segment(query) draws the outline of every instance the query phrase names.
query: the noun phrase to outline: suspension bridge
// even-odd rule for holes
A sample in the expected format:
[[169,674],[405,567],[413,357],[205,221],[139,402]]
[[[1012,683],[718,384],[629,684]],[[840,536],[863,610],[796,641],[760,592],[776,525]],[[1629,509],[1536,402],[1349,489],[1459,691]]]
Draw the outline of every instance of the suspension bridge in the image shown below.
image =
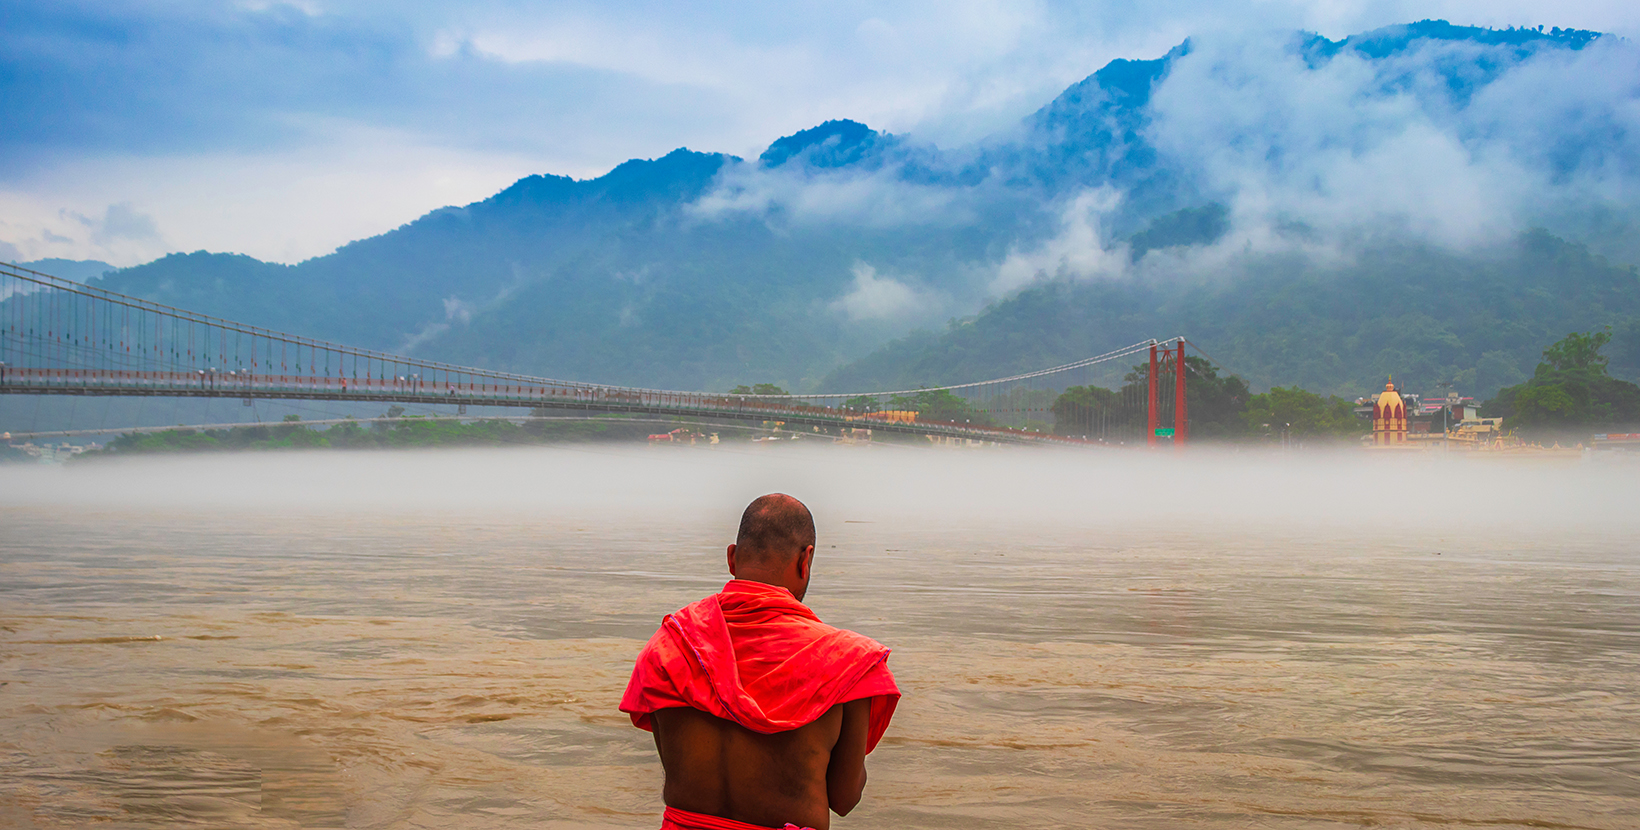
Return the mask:
[[[1184,337],[1146,340],[1078,361],[988,380],[907,389],[815,394],[745,394],[678,391],[561,380],[459,365],[330,342],[204,315],[12,265],[0,265],[0,395],[143,396],[281,401],[383,402],[400,406],[420,405],[447,418],[461,418],[469,407],[522,408],[539,417],[551,412],[716,422],[767,422],[839,435],[869,430],[959,441],[1041,444],[1156,446],[1161,443],[1184,445],[1189,435]],[[1099,401],[1054,404],[1058,392],[1129,368],[1134,358],[1147,358],[1119,391]]]

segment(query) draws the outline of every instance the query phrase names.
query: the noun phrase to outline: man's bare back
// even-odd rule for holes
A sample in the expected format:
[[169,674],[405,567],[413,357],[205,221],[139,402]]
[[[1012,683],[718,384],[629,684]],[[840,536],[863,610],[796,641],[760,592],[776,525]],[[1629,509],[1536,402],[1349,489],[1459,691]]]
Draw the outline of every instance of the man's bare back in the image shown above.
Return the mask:
[[862,699],[833,706],[825,715],[801,728],[773,734],[761,734],[689,707],[654,712],[654,737],[665,772],[663,799],[667,806],[767,827],[780,827],[788,823],[820,830],[829,828],[830,810],[844,816],[859,802],[866,781],[865,762],[870,701]]

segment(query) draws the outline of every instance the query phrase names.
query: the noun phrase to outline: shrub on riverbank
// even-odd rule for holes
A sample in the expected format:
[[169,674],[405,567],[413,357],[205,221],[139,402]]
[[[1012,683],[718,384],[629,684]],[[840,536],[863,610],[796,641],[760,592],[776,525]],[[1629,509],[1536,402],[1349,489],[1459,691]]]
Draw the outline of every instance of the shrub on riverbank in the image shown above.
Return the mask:
[[545,421],[473,420],[438,420],[422,417],[403,417],[321,426],[306,425],[293,415],[282,422],[261,426],[213,430],[172,430],[161,432],[124,434],[110,441],[103,450],[83,453],[76,460],[101,457],[176,452],[251,451],[306,449],[398,449],[432,447],[469,447],[527,445],[572,442],[643,440],[651,431],[665,431],[664,425],[634,421],[614,414],[581,420]]

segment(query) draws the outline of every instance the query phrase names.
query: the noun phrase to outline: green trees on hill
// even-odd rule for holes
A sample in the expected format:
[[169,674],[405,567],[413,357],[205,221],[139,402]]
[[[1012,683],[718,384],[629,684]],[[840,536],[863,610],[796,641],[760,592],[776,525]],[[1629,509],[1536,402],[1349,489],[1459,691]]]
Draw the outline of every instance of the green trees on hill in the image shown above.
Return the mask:
[[863,395],[848,398],[842,403],[846,411],[853,413],[867,413],[881,411],[883,407],[881,403],[876,397]]
[[915,411],[919,413],[919,420],[954,423],[992,424],[992,419],[982,411],[978,410],[965,399],[946,390],[921,390],[913,394],[893,396],[885,408],[890,410]]
[[1359,436],[1370,430],[1370,422],[1355,416],[1353,402],[1334,396],[1324,397],[1297,387],[1275,387],[1268,392],[1250,397],[1242,416],[1244,434],[1251,437],[1299,439],[1346,439]]
[[1540,373],[1547,369],[1551,371],[1595,370],[1605,373],[1610,360],[1601,354],[1601,349],[1612,340],[1609,326],[1605,330],[1586,334],[1574,332],[1543,350],[1544,362],[1537,367]]
[[1252,254],[1227,260],[1211,276],[1041,281],[944,330],[907,337],[831,374],[821,389],[903,388],[918,383],[935,385],[1006,376],[1106,352],[1163,333],[1183,332],[1256,387],[1293,386],[1348,398],[1376,392],[1390,373],[1419,390],[1449,381],[1463,394],[1483,397],[1528,379],[1544,345],[1569,331],[1612,325],[1611,366],[1620,378],[1640,374],[1640,275],[1634,268],[1610,263],[1583,247],[1538,230],[1504,241],[1482,254],[1462,254],[1427,245],[1375,244],[1342,261],[1322,261],[1294,255]]
[[1582,440],[1589,433],[1640,428],[1640,386],[1610,376],[1609,359],[1600,351],[1613,340],[1609,329],[1586,333],[1572,333],[1542,351],[1543,358],[1531,378],[1522,383],[1504,388],[1481,408],[1483,416],[1501,416],[1524,435],[1538,440]]

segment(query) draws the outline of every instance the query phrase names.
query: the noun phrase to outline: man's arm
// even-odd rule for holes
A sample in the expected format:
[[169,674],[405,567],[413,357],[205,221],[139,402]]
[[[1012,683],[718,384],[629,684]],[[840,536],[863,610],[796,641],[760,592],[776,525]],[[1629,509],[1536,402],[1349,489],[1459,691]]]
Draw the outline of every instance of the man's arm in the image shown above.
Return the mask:
[[867,778],[865,763],[871,702],[869,698],[842,703],[843,719],[838,739],[832,750],[826,776],[829,807],[839,816],[846,816],[860,801]]

